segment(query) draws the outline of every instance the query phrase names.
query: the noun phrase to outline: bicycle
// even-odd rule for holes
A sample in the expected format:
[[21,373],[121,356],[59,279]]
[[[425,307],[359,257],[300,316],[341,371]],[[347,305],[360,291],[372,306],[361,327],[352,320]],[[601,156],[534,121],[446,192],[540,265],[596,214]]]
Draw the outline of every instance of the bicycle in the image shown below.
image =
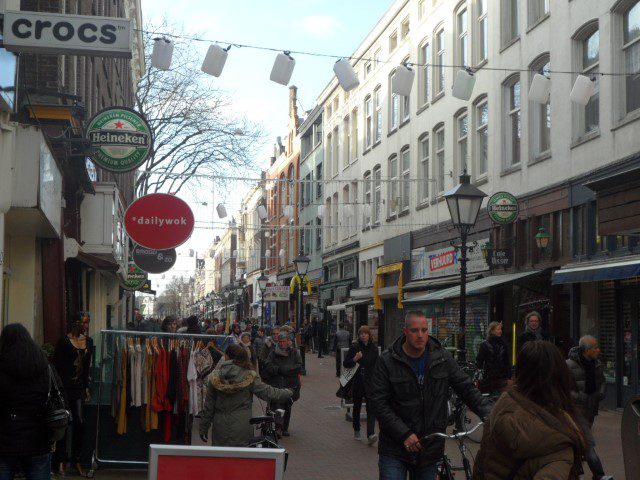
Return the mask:
[[[251,418],[249,422],[252,426],[260,431],[260,435],[253,438],[247,445],[248,448],[260,448],[283,449],[285,448],[278,443],[278,435],[275,426],[276,420],[284,416],[285,411],[281,409],[276,409],[275,412],[270,410],[267,406],[266,415]],[[288,459],[288,452],[285,451],[284,469],[286,470]]]
[[457,480],[453,472],[458,471],[464,471],[466,480],[472,480],[472,465],[469,457],[473,458],[472,454],[464,443],[464,439],[468,437],[480,428],[484,422],[480,422],[471,429],[465,432],[455,433],[450,435],[438,432],[423,436],[419,441],[422,443],[437,437],[457,441],[459,450],[462,457],[462,466],[458,467],[454,466],[445,452],[438,467],[437,480]]

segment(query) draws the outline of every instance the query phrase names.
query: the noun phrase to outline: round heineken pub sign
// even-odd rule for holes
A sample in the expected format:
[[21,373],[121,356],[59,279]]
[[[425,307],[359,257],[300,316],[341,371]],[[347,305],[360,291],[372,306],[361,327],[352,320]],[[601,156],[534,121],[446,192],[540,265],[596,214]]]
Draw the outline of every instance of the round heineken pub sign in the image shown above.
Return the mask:
[[152,137],[149,125],[139,113],[125,107],[112,107],[98,112],[90,121],[86,130],[86,137],[91,143],[93,152],[91,156],[94,162],[103,169],[118,173],[128,172],[137,168],[145,162],[149,155],[152,147]]
[[513,222],[517,219],[519,212],[519,207],[518,202],[515,196],[507,192],[498,192],[491,196],[487,205],[487,211],[491,220],[495,223],[503,225],[509,224]]
[[146,283],[147,279],[147,273],[142,270],[133,262],[129,262],[126,273],[125,280],[122,286],[125,290],[129,290],[134,291],[139,289]]

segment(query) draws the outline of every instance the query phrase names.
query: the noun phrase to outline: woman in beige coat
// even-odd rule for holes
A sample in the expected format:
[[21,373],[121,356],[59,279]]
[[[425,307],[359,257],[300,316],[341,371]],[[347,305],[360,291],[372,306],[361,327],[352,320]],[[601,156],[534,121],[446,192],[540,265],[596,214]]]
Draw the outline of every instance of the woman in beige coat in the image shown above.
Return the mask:
[[576,420],[575,408],[571,399],[572,378],[560,352],[551,342],[531,341],[524,346],[517,359],[515,386],[501,396],[485,425],[481,448],[476,459],[473,480],[577,480],[582,472],[582,457],[584,449],[584,441]]

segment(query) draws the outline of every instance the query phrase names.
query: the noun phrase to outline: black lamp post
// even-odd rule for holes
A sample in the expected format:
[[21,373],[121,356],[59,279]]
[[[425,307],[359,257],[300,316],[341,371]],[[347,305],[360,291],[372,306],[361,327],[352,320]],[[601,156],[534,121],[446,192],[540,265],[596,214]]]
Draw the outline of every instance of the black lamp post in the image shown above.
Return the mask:
[[458,347],[460,353],[459,357],[462,361],[466,360],[465,332],[466,326],[466,285],[467,263],[467,239],[469,232],[475,225],[483,199],[487,195],[470,183],[470,176],[465,172],[459,177],[460,183],[455,187],[444,194],[453,224],[457,228],[460,233],[461,243],[458,247],[461,253],[460,262],[460,276],[461,280],[460,289],[460,314],[459,325],[460,333]]
[[[297,315],[296,330],[299,332],[302,325],[302,319],[304,314],[303,301],[303,290],[306,283],[305,279],[309,267],[310,261],[309,257],[305,256],[301,248],[299,255],[293,260],[299,280],[298,298],[297,307]],[[299,347],[303,364],[302,369],[302,374],[306,376],[305,347],[302,341]]]
[[261,276],[257,279],[259,288],[261,293],[261,326],[264,326],[264,319],[265,315],[264,304],[264,296],[268,281],[268,277],[264,275],[264,272],[261,272]]
[[243,295],[244,291],[244,287],[240,286],[237,286],[236,291],[237,298],[236,301],[236,320],[239,324],[240,320],[240,313],[244,314]]

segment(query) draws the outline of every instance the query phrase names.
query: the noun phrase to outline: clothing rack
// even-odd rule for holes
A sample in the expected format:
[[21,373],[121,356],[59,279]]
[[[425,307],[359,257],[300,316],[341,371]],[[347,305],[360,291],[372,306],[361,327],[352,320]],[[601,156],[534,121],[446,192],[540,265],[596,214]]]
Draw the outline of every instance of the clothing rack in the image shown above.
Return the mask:
[[[100,335],[100,350],[98,392],[96,406],[96,424],[95,439],[91,469],[88,473],[89,478],[93,477],[95,471],[100,465],[142,467],[148,466],[149,462],[141,460],[131,460],[119,458],[100,458],[101,408],[108,405],[102,402],[103,384],[107,380],[104,378],[105,372],[105,353],[115,353],[109,350],[110,346],[117,344],[120,338],[124,344],[128,339],[141,339],[180,340],[190,342],[192,348],[199,340],[206,344],[213,340],[213,348],[222,354],[227,346],[233,342],[233,337],[229,335],[219,335],[176,333],[150,332],[143,332],[124,330],[101,330]],[[191,414],[187,410],[186,417],[187,423]]]

